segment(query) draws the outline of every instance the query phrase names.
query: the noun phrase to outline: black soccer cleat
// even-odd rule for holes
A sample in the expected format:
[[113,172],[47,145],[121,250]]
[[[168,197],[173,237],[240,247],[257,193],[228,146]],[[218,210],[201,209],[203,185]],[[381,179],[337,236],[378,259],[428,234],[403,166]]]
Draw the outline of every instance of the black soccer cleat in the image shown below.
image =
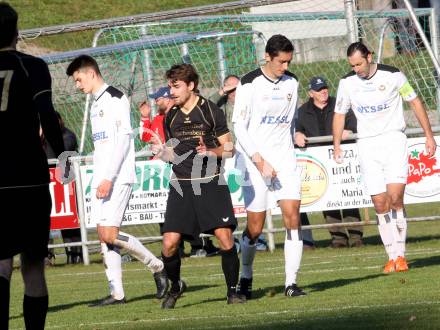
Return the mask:
[[169,286],[167,275],[165,269],[162,270],[162,271],[154,273],[153,275],[157,290],[156,294],[156,298],[158,299],[162,299],[164,297],[168,290]]
[[101,307],[110,305],[125,304],[126,302],[125,296],[124,298],[119,300],[110,295],[110,296],[107,297],[97,302],[89,304],[88,306],[91,307]]
[[247,302],[246,296],[238,293],[232,293],[227,296],[227,304],[242,304]]
[[240,278],[240,279],[237,291],[240,294],[245,296],[247,300],[248,299],[251,299],[252,293],[252,278],[249,279],[245,278]]
[[285,288],[285,296],[290,297],[294,297],[303,296],[307,294],[300,288],[295,284],[292,284]]
[[173,292],[171,291],[166,294],[164,299],[162,303],[162,309],[173,309],[175,306],[177,300],[183,293],[186,289],[187,287],[185,282],[181,280],[179,280],[179,287],[180,287],[178,292]]

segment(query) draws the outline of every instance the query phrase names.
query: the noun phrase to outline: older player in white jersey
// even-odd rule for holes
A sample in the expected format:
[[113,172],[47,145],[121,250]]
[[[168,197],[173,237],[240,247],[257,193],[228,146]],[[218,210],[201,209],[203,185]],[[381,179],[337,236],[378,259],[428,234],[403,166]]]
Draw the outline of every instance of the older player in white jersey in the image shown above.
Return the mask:
[[127,97],[120,91],[104,82],[97,63],[91,56],[81,55],[72,61],[68,67],[66,72],[68,76],[72,76],[77,88],[87,94],[92,94],[94,100],[90,112],[94,150],[93,158],[94,164],[94,169],[92,185],[92,202],[91,215],[93,219],[97,221],[97,229],[101,245],[101,252],[103,257],[111,295],[89,306],[92,307],[125,303],[125,296],[122,284],[121,258],[120,249],[124,248],[132,255],[144,264],[154,275],[157,288],[157,297],[160,298],[166,293],[168,285],[162,261],[154,256],[141,242],[132,235],[119,231],[123,216],[132,191],[132,184],[136,183],[134,145],[130,120],[130,106]]
[[405,249],[407,226],[403,200],[408,170],[407,139],[404,131],[406,126],[403,114],[402,98],[409,103],[426,136],[426,153],[430,156],[435,155],[436,145],[424,105],[407,80],[404,74],[394,67],[373,63],[372,54],[365,45],[359,41],[350,45],[347,51],[348,61],[353,70],[340,80],[338,90],[333,124],[334,156],[337,162],[343,162],[343,153],[340,146],[344,124],[344,118],[349,109],[353,109],[357,119],[358,139],[357,143],[362,174],[365,186],[372,199],[375,208],[379,232],[389,258],[389,262],[385,265],[384,273],[407,271],[408,267],[405,257]]
[[237,149],[236,166],[243,172],[245,180],[243,188],[245,205],[247,212],[247,226],[242,239],[242,268],[239,291],[251,299],[253,271],[253,262],[256,250],[255,242],[262,231],[265,220],[266,210],[275,207],[277,202],[281,209],[286,230],[285,245],[285,295],[290,297],[299,296],[306,294],[295,283],[302,255],[303,244],[299,229],[300,185],[300,172],[297,168],[292,133],[292,125],[298,97],[298,81],[294,75],[287,70],[293,55],[293,45],[284,35],[274,35],[268,40],[265,51],[266,65],[243,76],[237,89],[233,117],[234,130],[237,141]]

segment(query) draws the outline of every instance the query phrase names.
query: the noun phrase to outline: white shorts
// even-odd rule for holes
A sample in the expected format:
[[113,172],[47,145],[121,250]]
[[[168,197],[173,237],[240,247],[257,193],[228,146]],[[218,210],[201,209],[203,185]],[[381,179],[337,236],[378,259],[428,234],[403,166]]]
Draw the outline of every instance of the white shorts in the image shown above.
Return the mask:
[[92,189],[91,194],[91,217],[98,225],[103,226],[109,226],[120,227],[122,222],[124,213],[131,195],[132,190],[132,186],[128,184],[124,185],[115,185],[112,190],[110,194],[107,198],[103,199],[98,199],[96,196],[96,188]]
[[277,176],[272,180],[266,182],[251,160],[246,156],[241,155],[236,158],[236,168],[240,170],[243,174],[244,182],[242,182],[242,188],[245,207],[248,211],[255,212],[261,212],[276,207],[279,200],[301,200],[301,174],[302,168],[296,165],[296,161],[291,164],[283,164],[286,166],[277,166],[282,169],[277,171]]
[[401,183],[406,184],[407,180],[408,166],[408,158],[407,137],[403,132],[397,131],[391,131],[375,137],[359,139],[357,142],[362,178],[366,189],[369,195],[376,195],[380,193],[386,192],[386,185],[392,183]]

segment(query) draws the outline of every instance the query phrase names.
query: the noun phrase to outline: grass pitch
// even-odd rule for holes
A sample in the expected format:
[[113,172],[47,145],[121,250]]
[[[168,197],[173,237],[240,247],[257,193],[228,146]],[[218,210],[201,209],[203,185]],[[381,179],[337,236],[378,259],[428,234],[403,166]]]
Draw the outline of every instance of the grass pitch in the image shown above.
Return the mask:
[[[407,253],[410,268],[410,272],[382,275],[382,269],[386,260],[384,249],[380,243],[375,226],[365,227],[365,247],[348,249],[328,249],[328,232],[324,230],[313,232],[319,248],[304,253],[298,284],[306,290],[308,296],[297,298],[287,298],[283,295],[284,267],[281,235],[277,236],[278,247],[274,253],[258,252],[256,257],[254,279],[254,299],[243,305],[226,305],[224,280],[220,265],[220,257],[202,258],[184,258],[182,264],[182,276],[188,284],[188,290],[178,301],[175,310],[161,310],[159,301],[154,298],[155,289],[152,275],[137,262],[124,263],[124,283],[128,304],[95,309],[87,307],[88,303],[107,295],[107,286],[103,268],[98,256],[91,266],[65,265],[61,257],[55,266],[47,269],[47,277],[50,293],[50,305],[46,325],[48,329],[268,329],[440,329],[440,288],[439,284],[440,262],[440,227],[437,222],[410,223]],[[19,270],[14,271],[11,298],[10,329],[24,328],[21,305],[23,290]],[[150,246],[159,253],[159,245]]]

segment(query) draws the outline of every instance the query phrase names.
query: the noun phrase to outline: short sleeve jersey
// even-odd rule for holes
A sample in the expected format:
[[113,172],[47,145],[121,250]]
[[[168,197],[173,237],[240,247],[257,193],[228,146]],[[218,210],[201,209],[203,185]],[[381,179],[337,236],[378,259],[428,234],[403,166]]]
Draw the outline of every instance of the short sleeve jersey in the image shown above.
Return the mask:
[[39,115],[34,103],[36,99],[44,93],[51,93],[51,79],[47,65],[43,60],[14,50],[1,50],[0,55],[0,152],[2,156],[0,163],[0,187],[10,187],[45,184],[49,182],[49,176],[48,165],[39,134],[40,124]]
[[128,99],[122,92],[115,88],[105,84],[94,96],[94,101],[92,105],[90,115],[94,148],[93,160],[94,162],[94,171],[92,187],[96,188],[104,178],[108,169],[119,138],[123,135],[130,135],[130,145],[127,154],[125,155],[114,184],[131,184],[136,182],[135,167],[135,154],[132,130],[130,119],[130,107]]
[[402,99],[408,101],[415,99],[417,95],[408,82],[404,74],[397,69],[391,66],[381,64],[377,64],[377,71],[373,76],[367,79],[360,78],[353,71],[340,80],[337,95],[335,113],[346,114],[351,107],[357,119],[358,138],[373,137],[391,131],[404,131],[406,125],[404,120]]
[[[273,80],[264,75],[263,71],[259,68],[243,76],[237,88],[233,115],[232,119],[233,123],[241,123],[246,127],[249,135],[258,149],[258,152],[276,168],[281,164],[294,161],[294,145],[292,137],[292,126],[298,99],[298,81],[295,75],[287,71],[277,80]],[[237,150],[245,153],[238,140],[237,140]]]
[[201,96],[200,95],[197,103],[189,113],[184,113],[179,106],[175,106],[167,113],[165,121],[165,132],[166,140],[173,145],[176,156],[174,160],[173,171],[177,178],[186,179],[194,179],[212,176],[221,173],[222,169],[221,159],[216,159],[198,156],[196,150],[201,137],[208,148],[214,148],[220,146],[218,138],[223,135],[229,133],[224,113],[217,105]]

